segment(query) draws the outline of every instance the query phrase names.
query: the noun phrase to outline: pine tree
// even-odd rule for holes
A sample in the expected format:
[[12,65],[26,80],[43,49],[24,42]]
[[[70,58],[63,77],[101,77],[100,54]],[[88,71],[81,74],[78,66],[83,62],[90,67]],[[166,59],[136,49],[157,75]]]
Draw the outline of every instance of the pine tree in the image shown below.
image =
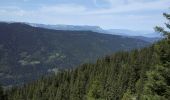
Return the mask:
[[[158,26],[154,29],[159,32],[162,33],[165,38],[165,39],[160,42],[160,43],[164,45],[160,45],[155,48],[158,48],[158,53],[160,56],[160,63],[158,65],[152,66],[151,66],[149,71],[146,72],[147,81],[146,79],[144,87],[144,93],[142,97],[139,99],[144,100],[170,100],[170,74],[169,76],[170,70],[170,32],[166,31],[163,27],[158,27]],[[170,14],[167,14],[165,13],[163,14],[170,23]],[[170,24],[168,23],[166,23],[166,28],[170,29]]]
[[[170,32],[165,30],[165,28],[157,26],[155,28],[156,31],[162,33],[164,37],[168,40],[170,39]],[[163,15],[168,21],[169,22],[165,23],[166,28],[170,29],[170,14],[164,13]]]

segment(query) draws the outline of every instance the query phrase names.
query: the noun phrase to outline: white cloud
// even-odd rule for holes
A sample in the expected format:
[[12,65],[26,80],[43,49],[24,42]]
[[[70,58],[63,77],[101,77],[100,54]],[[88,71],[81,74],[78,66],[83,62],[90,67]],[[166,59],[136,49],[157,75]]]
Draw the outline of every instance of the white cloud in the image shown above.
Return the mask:
[[18,16],[29,17],[27,16],[38,17],[46,16],[50,17],[62,15],[78,15],[83,13],[86,12],[87,8],[86,8],[83,6],[78,5],[74,4],[57,4],[59,5],[45,6],[46,5],[41,6],[36,9],[32,10],[28,10],[20,8],[16,6],[10,6],[0,7],[0,15],[1,15],[0,17],[1,19],[1,16],[5,16],[10,17],[8,16],[13,17],[11,16],[18,17],[16,16],[20,17]]
[[26,2],[30,0],[22,0],[25,2]]
[[[8,20],[10,19],[14,21],[27,21],[37,23],[57,24],[61,24],[88,25],[97,25],[101,26],[105,28],[126,28],[138,30],[141,29],[152,29],[153,26],[162,23],[162,15],[157,13],[156,15],[151,14],[145,15],[147,14],[142,14],[136,15],[132,13],[134,12],[149,11],[154,11],[167,9],[170,5],[170,1],[168,0],[156,0],[152,2],[148,2],[145,0],[134,0],[102,0],[109,3],[111,7],[107,8],[103,8],[97,9],[96,8],[90,9],[85,7],[85,6],[74,4],[66,4],[48,5],[44,5],[37,8],[33,10],[28,10],[13,6],[10,6],[0,7],[0,20]],[[97,3],[97,0],[93,0]],[[116,6],[114,5],[117,4]]]
[[59,5],[45,6],[44,6],[39,9],[41,12],[52,13],[56,13],[69,14],[80,13],[86,11],[86,8],[83,6],[78,5],[74,4],[57,4]]
[[[26,12],[20,8],[15,6],[8,6],[4,7],[0,7],[0,15],[2,16],[6,15],[4,16],[23,16]],[[1,18],[1,17],[0,16],[0,18]]]
[[[33,14],[37,15],[37,13],[40,14],[45,14],[56,15],[58,14],[63,15],[61,14],[68,15],[90,15],[99,14],[103,15],[108,14],[113,14],[129,12],[132,13],[135,11],[137,12],[144,11],[162,10],[169,8],[170,2],[169,0],[161,0],[157,1],[149,2],[145,2],[139,3],[141,2],[135,2],[124,5],[114,6],[110,7],[112,8],[96,9],[89,9],[81,5],[73,4],[62,4],[52,5],[44,6],[46,5],[39,7],[39,8],[32,11],[30,10],[25,10],[18,7],[13,6],[1,7],[0,6],[0,11],[4,13],[3,14],[8,14],[8,16],[11,12],[11,14],[23,16],[24,15]],[[104,0],[105,1],[112,3],[119,2],[120,4],[120,0]],[[136,0],[121,0],[122,1],[126,1],[131,2]],[[140,1],[146,1],[144,0],[137,0]],[[98,0],[94,0],[95,2]],[[0,14],[2,15],[2,13]]]
[[[117,13],[131,12],[136,11],[144,11],[159,10],[163,10],[169,8],[170,2],[169,0],[158,0],[160,1],[148,2],[135,2],[124,5],[126,4],[123,5],[120,5],[116,7],[113,5],[112,6],[111,8],[107,9],[93,10],[95,11],[86,12],[89,14],[102,14]],[[109,2],[113,4],[116,3],[114,2],[118,2],[118,0],[106,0]],[[128,2],[132,1],[131,2],[135,0],[131,0]]]

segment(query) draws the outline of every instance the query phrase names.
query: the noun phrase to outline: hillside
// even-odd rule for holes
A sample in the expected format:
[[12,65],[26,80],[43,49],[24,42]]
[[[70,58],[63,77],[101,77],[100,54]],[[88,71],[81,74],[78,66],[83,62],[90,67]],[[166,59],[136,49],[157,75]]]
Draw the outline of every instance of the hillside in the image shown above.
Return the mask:
[[114,52],[119,51],[128,51],[135,48],[141,48],[150,44],[144,41],[115,35],[99,34],[95,32],[87,31],[74,31],[52,30],[43,28],[33,27],[26,24],[20,23],[5,23],[1,22],[0,25],[0,82],[4,85],[12,85],[30,82],[31,80],[35,80],[41,76],[50,74],[66,68],[72,68],[83,63],[88,62],[92,62],[96,61],[96,59],[105,55],[108,55]]
[[106,56],[106,57],[102,59],[98,59],[96,63],[94,64],[87,63],[82,65],[74,70],[70,70],[62,72],[58,72],[56,76],[44,78],[33,83],[28,84],[21,87],[14,88],[7,92],[9,100],[170,100],[170,75],[169,77],[170,70],[169,65],[170,67],[170,40],[165,39],[147,48],[144,48],[140,50],[134,50],[130,52],[118,52],[110,56]]

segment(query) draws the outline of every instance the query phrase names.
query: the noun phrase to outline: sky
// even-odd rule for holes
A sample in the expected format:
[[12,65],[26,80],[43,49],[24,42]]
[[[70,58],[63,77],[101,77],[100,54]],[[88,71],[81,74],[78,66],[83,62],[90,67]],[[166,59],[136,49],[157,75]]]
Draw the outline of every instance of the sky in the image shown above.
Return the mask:
[[99,26],[105,29],[126,29],[133,30],[152,31],[154,26],[156,25],[160,25],[162,26],[165,22],[166,20],[162,17],[162,13],[165,12],[170,12],[170,0],[0,0],[0,21],[4,21],[25,22],[35,23],[50,24],[55,24],[78,25],[82,25]]

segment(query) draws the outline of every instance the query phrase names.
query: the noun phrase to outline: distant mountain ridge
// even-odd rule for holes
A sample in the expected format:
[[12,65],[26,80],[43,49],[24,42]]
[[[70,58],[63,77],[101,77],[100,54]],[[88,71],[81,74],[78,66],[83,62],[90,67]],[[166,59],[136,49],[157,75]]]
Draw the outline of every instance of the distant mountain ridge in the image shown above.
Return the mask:
[[109,32],[114,34],[114,33],[118,35],[130,36],[134,37],[132,36],[141,36],[149,38],[158,38],[162,37],[161,34],[160,34],[156,32],[142,31],[135,31],[124,29],[111,29],[107,31],[109,31]]
[[102,33],[117,35],[126,36],[141,36],[151,38],[162,38],[162,35],[159,33],[152,31],[137,31],[125,29],[104,29],[99,26],[82,25],[70,25],[58,24],[54,25],[50,24],[42,24],[36,23],[20,22],[6,22],[0,21],[0,22],[5,23],[20,23],[27,24],[34,27],[38,27],[50,29],[61,30],[79,31],[90,31]]
[[95,31],[99,30],[101,30],[99,31],[104,30],[98,26],[90,26],[86,25],[82,26],[74,25],[51,25],[39,24],[27,23],[30,25],[35,27],[39,27],[51,29],[60,30],[66,30],[79,31],[83,31],[81,30],[86,31]]
[[0,23],[0,80],[3,84],[10,85],[19,84],[32,81],[44,75],[47,75],[55,72],[61,69],[72,68],[86,62],[92,62],[96,60],[96,59],[105,55],[108,55],[114,52],[119,51],[128,51],[137,48],[142,48],[150,45],[150,43],[142,40],[126,37],[116,35],[106,34],[100,34],[96,32],[89,31],[57,30],[53,30],[45,28],[37,27],[33,27],[27,24],[21,23]]
[[138,36],[151,37],[149,38],[154,37],[161,37],[161,34],[157,33],[157,32],[141,31],[134,31],[126,29],[107,29],[107,30],[100,28],[102,27],[97,26],[81,25],[61,25],[63,24],[59,25],[49,25],[43,24],[29,23],[25,23],[35,27],[39,27],[51,29],[60,30],[66,30],[81,31],[90,31],[102,33],[112,34],[116,35],[129,36]]
[[[134,31],[126,29],[102,29],[101,27],[97,26],[81,25],[65,25],[61,24],[55,25],[46,24],[30,23],[24,22],[20,22],[18,23],[22,23],[30,25],[30,26],[43,28],[57,30],[73,31],[89,31],[101,33],[106,34],[121,35],[119,36],[134,38],[146,41],[146,42],[150,42],[152,43],[159,40],[163,38],[163,37],[160,33],[148,31]],[[4,22],[7,23],[17,23],[15,22]]]
[[28,24],[34,27],[38,27],[50,29],[60,30],[64,30],[79,31],[91,31],[100,33],[109,34],[118,35],[126,37],[134,38],[142,40],[153,43],[154,42],[161,39],[162,38],[161,34],[157,33],[158,32],[153,32],[139,31],[135,31],[124,29],[111,29],[105,30],[98,26],[94,26],[82,25],[83,26],[77,25],[51,25],[41,24],[29,23],[25,23]]

